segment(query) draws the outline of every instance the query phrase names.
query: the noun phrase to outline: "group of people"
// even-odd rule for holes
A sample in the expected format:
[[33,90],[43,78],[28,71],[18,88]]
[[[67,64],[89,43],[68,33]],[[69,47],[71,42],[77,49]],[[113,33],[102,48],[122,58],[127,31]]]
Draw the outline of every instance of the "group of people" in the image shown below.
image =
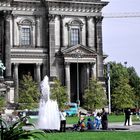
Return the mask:
[[99,129],[101,128],[101,124],[102,125],[102,129],[105,130],[109,129],[108,128],[108,119],[107,115],[108,115],[104,108],[103,108],[101,113],[97,112],[99,113],[93,115],[93,120],[92,117],[87,118],[87,121],[82,117],[81,116],[77,124],[74,124],[73,129],[75,130],[80,129],[82,131],[85,129],[91,130],[94,129],[94,130]]

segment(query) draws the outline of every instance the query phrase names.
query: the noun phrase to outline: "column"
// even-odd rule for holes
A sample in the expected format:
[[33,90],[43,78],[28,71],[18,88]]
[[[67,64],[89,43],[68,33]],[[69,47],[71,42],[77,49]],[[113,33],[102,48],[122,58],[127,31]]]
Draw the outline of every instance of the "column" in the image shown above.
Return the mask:
[[91,79],[93,76],[96,80],[96,63],[90,63],[91,71]]
[[4,33],[5,41],[5,61],[6,71],[5,69],[6,78],[11,78],[11,49],[10,36],[11,38],[10,33],[10,23],[12,19],[11,20],[11,16],[10,13],[6,12],[4,13],[5,15],[5,35]]
[[96,49],[94,48],[95,44],[94,46],[95,40],[94,42],[95,35],[94,31],[95,29],[93,21],[93,17],[87,17],[85,18],[86,22],[85,20],[86,28],[86,46],[91,47],[89,48]]
[[42,77],[46,76],[45,75],[49,76],[49,66],[48,57],[46,56],[48,58],[43,60],[42,69]]
[[63,33],[64,35],[63,30],[63,20],[64,16],[62,14],[60,17],[60,46],[62,49],[63,45]]
[[56,71],[56,66],[54,64],[56,60],[55,61],[55,57],[54,57],[56,52],[54,51],[56,51],[55,48],[55,40],[56,42],[55,37],[55,20],[54,22],[55,16],[54,15],[50,15],[49,30],[49,58],[50,72],[50,77],[56,77],[57,72]]
[[40,35],[41,35],[40,21],[40,17],[36,17],[36,24],[37,22],[36,27],[36,34],[35,35],[36,41],[35,45],[38,47],[41,47],[40,43],[41,43],[40,39],[42,39]]
[[68,96],[69,103],[71,101],[70,94],[70,64],[69,63],[65,63],[65,72],[66,76],[65,74],[66,79],[65,83],[66,81],[66,84]]
[[98,78],[103,77],[103,57],[102,42],[102,21],[103,17],[97,17],[95,18],[96,30],[96,49],[98,54],[97,57],[97,69],[98,67],[97,76],[100,77]]
[[56,43],[55,43],[57,48],[60,48],[61,46],[62,45],[59,45],[63,43],[59,43],[61,42],[60,37],[61,37],[61,33],[60,29],[61,31],[60,24],[60,20],[61,20],[59,15],[58,14],[55,18],[55,33]]
[[68,46],[71,46],[71,41],[70,32],[70,28],[68,24],[67,28],[68,32]]
[[88,48],[89,44],[89,23],[88,22],[89,18],[87,17],[85,17],[85,21],[86,31],[86,45]]
[[18,96],[19,84],[18,78],[19,80],[18,73],[18,65],[20,64],[16,63],[14,65],[14,75],[15,89],[15,102],[18,102],[19,94]]
[[41,75],[40,68],[41,64],[40,63],[36,63],[36,77],[37,83],[40,83],[41,81]]
[[90,73],[90,66],[88,62],[87,64],[87,85],[89,85]]

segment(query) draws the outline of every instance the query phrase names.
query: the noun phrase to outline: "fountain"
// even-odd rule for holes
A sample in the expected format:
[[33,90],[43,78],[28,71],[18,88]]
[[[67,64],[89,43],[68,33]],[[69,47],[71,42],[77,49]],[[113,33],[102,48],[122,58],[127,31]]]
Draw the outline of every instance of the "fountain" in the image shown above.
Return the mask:
[[43,80],[40,85],[41,91],[41,97],[39,107],[39,112],[38,127],[39,129],[50,130],[60,130],[60,118],[58,106],[57,101],[54,101],[50,99],[50,89],[48,76],[45,76]]

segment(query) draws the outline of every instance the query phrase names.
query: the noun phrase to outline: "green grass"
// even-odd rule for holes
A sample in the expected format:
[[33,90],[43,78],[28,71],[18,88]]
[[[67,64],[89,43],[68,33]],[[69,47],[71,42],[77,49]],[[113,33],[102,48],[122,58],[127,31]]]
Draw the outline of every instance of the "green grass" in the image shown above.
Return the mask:
[[[108,118],[109,122],[124,122],[124,115],[108,115]],[[72,117],[67,117],[67,124],[73,124],[77,123],[79,118],[76,116]],[[132,121],[139,121],[134,114],[132,117]],[[37,120],[35,119],[30,119],[31,124],[32,123],[36,123]],[[92,119],[93,121],[93,117],[91,117]],[[87,117],[84,118],[87,119]]]
[[124,115],[108,115],[108,118],[109,122],[124,122]]
[[[125,118],[124,115],[108,115],[108,121],[111,122],[124,122]],[[73,124],[77,122],[79,118],[76,116],[74,117],[67,117],[67,123],[69,124]],[[134,114],[132,117],[132,121],[139,121]],[[93,121],[93,117],[89,117],[92,119]],[[85,117],[86,120],[88,117]]]
[[140,138],[140,133],[138,132],[115,132],[109,131],[111,132],[75,132],[59,133],[48,133],[47,135],[47,139],[45,140],[139,140]]
[[[128,132],[124,130],[125,131],[118,132],[120,131],[112,131],[102,132],[104,131],[97,132],[93,131],[95,132],[71,132],[67,131],[66,133],[47,133],[47,135],[46,140],[139,140],[140,138],[140,132]],[[108,115],[109,122],[124,122],[124,115]],[[67,124],[72,124],[77,123],[78,119],[78,117],[74,116],[76,117],[67,117]],[[135,115],[132,117],[133,121],[139,121],[136,117]],[[32,122],[36,122],[38,120],[31,120]]]

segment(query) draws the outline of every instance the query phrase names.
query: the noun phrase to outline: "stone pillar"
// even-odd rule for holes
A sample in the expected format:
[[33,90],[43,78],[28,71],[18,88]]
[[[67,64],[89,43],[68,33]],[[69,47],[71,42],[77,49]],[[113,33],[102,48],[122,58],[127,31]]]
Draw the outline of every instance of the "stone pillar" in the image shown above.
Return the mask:
[[89,44],[89,21],[88,23],[89,18],[87,17],[85,17],[85,21],[86,31],[86,45],[88,48]]
[[79,35],[80,39],[80,41],[79,39],[81,45],[82,43],[82,24],[80,27],[80,37]]
[[35,36],[36,40],[36,43],[35,43],[37,47],[41,47],[41,46],[40,42],[41,43],[40,39],[42,39],[41,36],[41,32],[40,21],[40,17],[37,17],[36,20],[36,24],[37,22],[36,27],[36,32]]
[[98,54],[97,57],[97,70],[98,68],[97,73],[97,77],[103,77],[103,57],[102,42],[102,21],[103,17],[97,17],[95,18],[96,30],[96,49]]
[[15,89],[15,102],[18,102],[19,95],[18,94],[19,86],[19,82],[18,69],[19,64],[17,63],[15,63],[14,66],[14,75]]
[[55,21],[54,23],[55,16],[54,15],[50,15],[49,30],[49,59],[50,63],[49,61],[50,67],[50,77],[56,77],[57,76],[56,67],[55,57],[54,57],[56,52],[54,51],[56,51],[55,48]]
[[3,36],[4,32],[4,16],[2,12],[0,12],[0,58],[4,63],[3,58],[4,60],[4,40]]
[[5,72],[6,78],[11,78],[11,47],[10,38],[11,40],[10,31],[10,22],[12,19],[10,13],[6,12],[5,13],[5,64],[6,68]]
[[88,62],[87,64],[87,85],[89,85],[90,73],[90,66]]
[[68,46],[71,46],[71,42],[70,33],[71,35],[70,31],[70,27],[68,26],[67,26],[68,32]]
[[60,17],[60,46],[62,49],[63,45],[63,33],[64,35],[63,30],[63,20],[64,16],[62,14]]
[[42,70],[42,75],[41,76],[42,78],[47,75],[48,77],[49,75],[49,69],[48,60],[48,56],[46,60],[45,58],[43,61]]
[[36,63],[36,78],[38,85],[41,81],[41,73],[40,68],[41,64],[40,63]]
[[70,94],[70,63],[65,63],[65,72],[66,76],[65,74],[66,79],[65,83],[66,81],[66,84],[68,96],[69,103],[71,101]]
[[91,73],[91,77],[90,75],[91,79],[93,76],[96,80],[96,63],[90,63]]
[[57,49],[58,48],[62,47],[60,46],[61,42],[60,44],[61,40],[60,39],[61,35],[61,31],[62,29],[60,27],[60,20],[61,20],[60,16],[57,15],[55,19],[55,32],[56,44]]

